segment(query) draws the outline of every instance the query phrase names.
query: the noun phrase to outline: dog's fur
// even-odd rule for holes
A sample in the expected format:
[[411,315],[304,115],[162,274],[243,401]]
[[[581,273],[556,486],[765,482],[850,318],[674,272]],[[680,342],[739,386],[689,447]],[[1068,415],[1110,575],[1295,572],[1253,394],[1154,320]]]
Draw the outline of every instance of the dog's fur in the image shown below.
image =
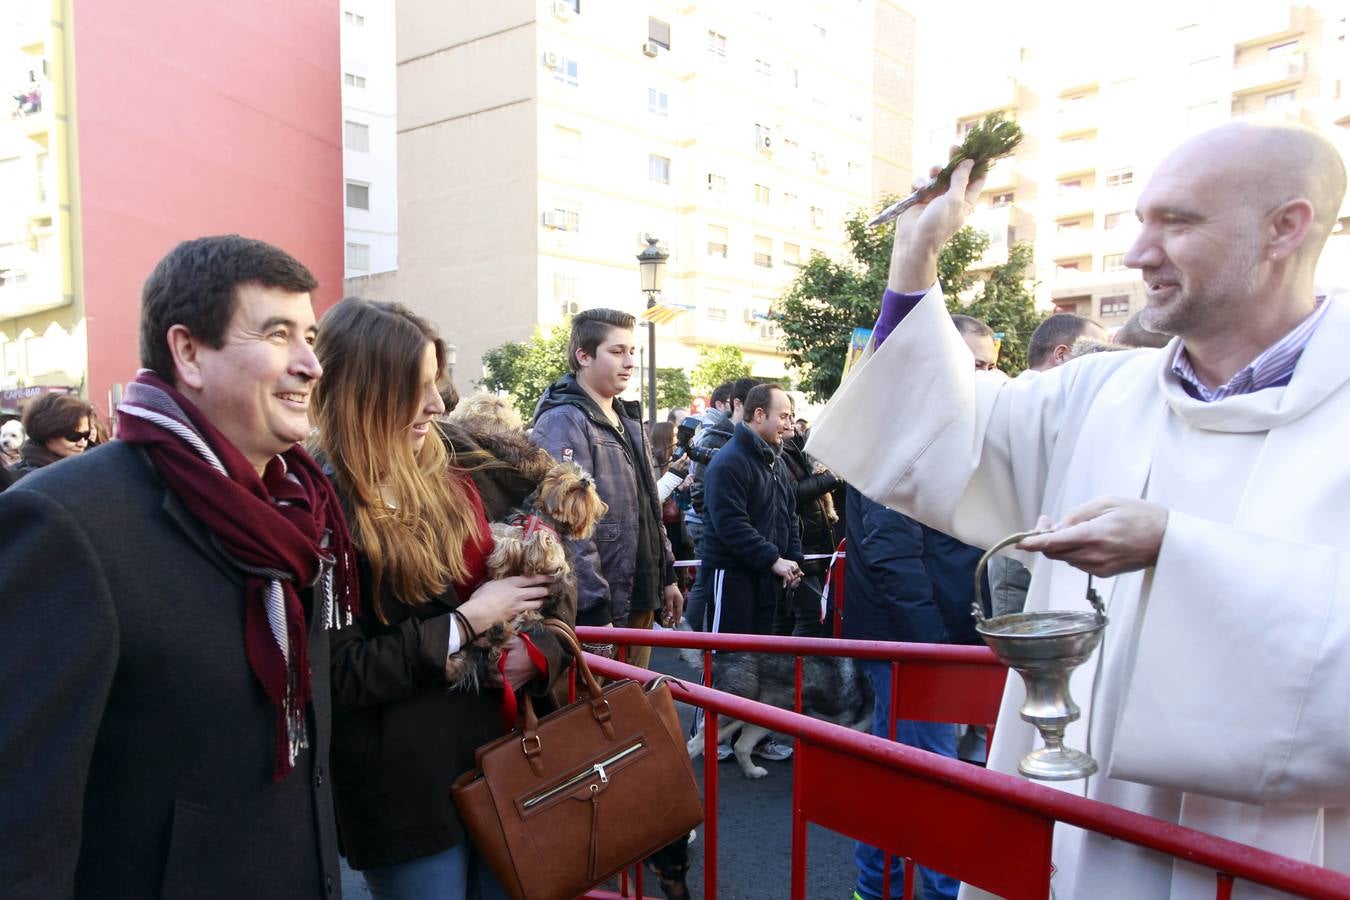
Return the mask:
[[[511,622],[494,624],[470,646],[447,660],[446,677],[452,687],[472,691],[494,682],[503,649],[516,634],[535,634],[543,630],[543,619],[555,615],[558,608],[576,609],[577,584],[563,544],[566,540],[587,538],[608,508],[596,492],[593,479],[574,463],[554,463],[517,514],[509,522],[491,525],[494,546],[486,561],[488,577],[493,580],[518,575],[549,575],[556,580],[540,611],[523,613]],[[521,516],[538,518],[542,523],[512,524]]]
[[0,426],[0,449],[6,457],[16,461],[19,456],[19,450],[26,439],[26,435],[20,419],[11,419]]
[[[844,657],[803,657],[803,714],[860,731],[869,731],[873,717],[873,692],[869,681],[854,660]],[[795,658],[787,655],[748,653],[717,653],[714,659],[713,688],[790,711],[795,707]],[[725,743],[739,731],[732,749],[744,775],[749,778],[761,778],[768,774],[766,769],[754,764],[750,756],[755,746],[771,731],[763,726],[724,717],[720,721],[718,743]],[[704,722],[701,718],[697,734],[687,743],[690,758],[697,758],[703,751],[705,735]]]

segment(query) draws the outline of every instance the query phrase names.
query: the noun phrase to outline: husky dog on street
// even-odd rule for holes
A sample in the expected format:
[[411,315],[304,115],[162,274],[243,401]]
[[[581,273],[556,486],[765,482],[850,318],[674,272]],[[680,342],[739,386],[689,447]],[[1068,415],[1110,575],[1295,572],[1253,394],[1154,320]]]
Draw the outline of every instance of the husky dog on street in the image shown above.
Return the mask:
[[[851,658],[809,657],[803,658],[803,714],[860,731],[869,731],[873,716],[873,692],[869,681]],[[795,658],[787,655],[748,653],[717,653],[713,665],[713,688],[790,711],[795,706]],[[770,731],[762,726],[724,717],[719,728],[718,743],[724,743],[739,731],[732,749],[744,775],[749,778],[761,778],[769,773],[751,760],[751,751]],[[698,730],[687,746],[691,758],[698,758],[704,747],[704,720],[700,718]]]

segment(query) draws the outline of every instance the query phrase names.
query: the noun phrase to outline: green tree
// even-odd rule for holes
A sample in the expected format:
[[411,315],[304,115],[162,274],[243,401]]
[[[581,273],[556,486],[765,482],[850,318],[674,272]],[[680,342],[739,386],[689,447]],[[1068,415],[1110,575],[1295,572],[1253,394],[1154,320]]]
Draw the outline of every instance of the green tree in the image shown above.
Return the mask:
[[[894,227],[868,228],[866,223],[873,213],[859,209],[845,223],[850,258],[837,262],[817,253],[804,265],[780,301],[775,317],[781,332],[780,345],[799,377],[799,386],[814,403],[827,400],[838,388],[852,330],[874,326],[887,280]],[[950,309],[986,320],[995,331],[1004,333],[999,366],[1013,375],[1025,365],[1025,345],[1037,321],[1031,294],[1022,282],[1031,264],[1030,246],[1014,245],[1007,263],[986,274],[971,268],[989,246],[988,236],[967,225],[945,245],[938,260],[938,278]],[[974,291],[976,299],[967,307],[962,300]],[[877,209],[887,206],[895,198],[882,198]]]
[[484,378],[475,382],[479,388],[494,392],[506,392],[517,410],[528,423],[532,418],[536,404],[546,388],[568,371],[567,352],[570,335],[570,325],[564,324],[546,333],[538,328],[528,341],[504,343],[483,353]]
[[682,368],[656,368],[657,383],[657,409],[674,409],[688,407],[694,397],[688,375]]
[[740,348],[733,345],[719,345],[700,348],[698,361],[692,372],[692,385],[703,393],[709,393],[722,383],[750,376],[751,368]]

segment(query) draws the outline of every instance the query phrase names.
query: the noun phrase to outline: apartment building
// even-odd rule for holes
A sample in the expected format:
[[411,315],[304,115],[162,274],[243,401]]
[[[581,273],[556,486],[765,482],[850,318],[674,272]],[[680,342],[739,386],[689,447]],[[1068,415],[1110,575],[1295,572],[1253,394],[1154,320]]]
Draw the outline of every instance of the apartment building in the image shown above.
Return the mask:
[[[1038,302],[1046,308],[1092,316],[1116,328],[1146,302],[1138,273],[1124,267],[1124,256],[1137,232],[1134,201],[1156,164],[1185,137],[1230,119],[1249,116],[1301,122],[1326,130],[1350,159],[1350,114],[1345,12],[1343,4],[1271,1],[1218,7],[1156,6],[1153,16],[1113,23],[1111,37],[1082,50],[1083,42],[1067,41],[1044,23],[998,51],[973,57],[966,85],[952,89],[944,123],[935,116],[928,137],[929,154],[935,154],[988,112],[1003,111],[1020,121],[1027,137],[1015,155],[994,165],[972,222],[992,237],[986,265],[1004,261],[1010,240],[1034,244]],[[1340,230],[1324,255],[1318,283],[1350,289],[1350,233]]]
[[47,387],[79,386],[86,370],[85,325],[75,272],[77,230],[73,224],[70,200],[73,165],[67,115],[69,78],[64,10],[47,0],[18,3],[0,15],[0,76],[4,106],[0,114],[0,392],[0,409],[15,410],[22,399]]
[[398,7],[399,184],[399,271],[349,283],[349,290],[402,299],[435,320],[457,348],[463,388],[480,375],[482,352],[509,340],[523,340],[537,326],[557,326],[578,309],[603,305],[639,313],[645,306],[635,257],[653,235],[669,254],[662,302],[687,311],[657,330],[659,366],[693,367],[700,347],[727,343],[741,346],[757,375],[786,374],[769,309],[811,253],[844,254],[842,220],[881,192],[908,184],[911,134],[913,17],[889,0],[683,4],[658,0],[640,4],[609,0],[526,0],[461,9],[453,16],[431,0],[404,0]]
[[398,264],[397,98],[395,57],[394,4],[385,0],[342,0],[340,37],[342,89],[345,253],[346,278],[394,270]]

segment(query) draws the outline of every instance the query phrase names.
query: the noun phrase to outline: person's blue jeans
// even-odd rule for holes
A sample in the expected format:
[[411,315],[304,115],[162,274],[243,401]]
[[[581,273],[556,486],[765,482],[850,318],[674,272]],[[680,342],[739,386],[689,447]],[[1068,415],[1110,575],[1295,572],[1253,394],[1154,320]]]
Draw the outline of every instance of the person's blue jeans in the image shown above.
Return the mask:
[[[895,733],[892,739],[913,747],[956,758],[956,730],[954,724],[897,720]],[[882,900],[884,853],[879,849],[860,842],[855,847],[855,862],[858,872],[855,890],[865,900]],[[891,666],[886,661],[858,660],[874,689],[874,716],[872,734],[886,736],[890,710]],[[925,900],[955,900],[959,886],[957,879],[919,866],[918,875]],[[903,896],[903,861],[896,857],[891,857],[891,897],[896,898]],[[905,815],[905,810],[894,810],[896,815]]]
[[[456,846],[428,857],[363,870],[362,874],[373,898],[377,900],[464,900],[470,896],[480,900],[508,900],[509,896],[482,859],[473,854],[467,841]],[[471,877],[476,888],[476,894],[469,891]]]

